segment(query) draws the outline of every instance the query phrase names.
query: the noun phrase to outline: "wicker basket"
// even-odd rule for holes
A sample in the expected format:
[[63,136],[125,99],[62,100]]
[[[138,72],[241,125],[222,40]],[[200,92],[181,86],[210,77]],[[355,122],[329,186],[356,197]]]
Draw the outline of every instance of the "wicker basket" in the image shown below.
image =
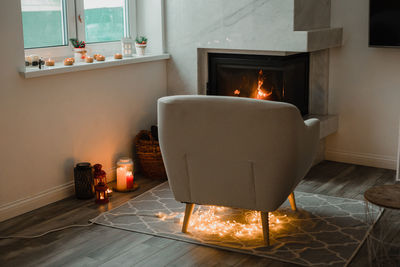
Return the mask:
[[152,136],[150,131],[142,130],[138,134],[135,138],[135,144],[137,157],[138,157],[141,170],[144,175],[150,178],[166,179],[167,177],[158,141],[154,140],[153,136]]

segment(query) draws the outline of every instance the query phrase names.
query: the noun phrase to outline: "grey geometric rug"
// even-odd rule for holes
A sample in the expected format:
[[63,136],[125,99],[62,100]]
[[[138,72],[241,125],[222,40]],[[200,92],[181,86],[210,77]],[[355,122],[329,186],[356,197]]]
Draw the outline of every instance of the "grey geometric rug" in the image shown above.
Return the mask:
[[[381,214],[380,208],[369,204],[368,216],[366,216],[365,203],[361,201],[300,192],[295,192],[298,211],[294,212],[290,209],[289,202],[285,202],[279,209],[270,215],[270,230],[271,246],[266,248],[263,244],[261,225],[257,212],[244,210],[211,206],[197,206],[191,219],[187,234],[180,233],[185,205],[175,200],[167,182],[154,188],[118,207],[102,214],[91,220],[98,224],[111,227],[213,247],[265,257],[306,266],[345,266],[349,263],[363,243],[375,223]],[[371,225],[371,216],[374,220]]]

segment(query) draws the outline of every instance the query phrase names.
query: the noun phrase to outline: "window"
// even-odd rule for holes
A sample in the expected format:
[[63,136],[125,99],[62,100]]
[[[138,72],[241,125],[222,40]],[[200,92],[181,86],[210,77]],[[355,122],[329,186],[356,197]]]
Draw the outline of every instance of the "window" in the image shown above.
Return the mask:
[[118,41],[125,36],[125,29],[127,25],[125,18],[126,11],[126,4],[124,0],[110,0],[106,1],[92,0],[84,0],[84,4],[85,24],[84,22],[85,39],[87,43],[114,41]]
[[66,20],[64,4],[62,0],[21,0],[24,38],[24,44],[25,48],[33,48],[66,45],[68,41],[66,27]]
[[77,38],[93,46],[99,45],[104,48],[104,45],[111,46],[113,42],[119,42],[122,38],[135,35],[133,24],[136,0],[21,0],[21,4],[24,36],[24,45],[25,49],[36,49],[40,48],[48,51],[62,48],[60,47],[68,48],[68,44],[70,38]]

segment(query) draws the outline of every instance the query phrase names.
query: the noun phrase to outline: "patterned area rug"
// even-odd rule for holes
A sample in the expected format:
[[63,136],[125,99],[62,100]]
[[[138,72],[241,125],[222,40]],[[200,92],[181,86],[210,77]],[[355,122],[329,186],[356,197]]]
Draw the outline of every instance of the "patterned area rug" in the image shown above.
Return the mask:
[[[298,211],[294,212],[290,209],[289,202],[285,202],[279,209],[270,215],[270,228],[271,246],[266,248],[263,244],[261,225],[258,214],[253,211],[210,206],[196,206],[187,234],[180,233],[185,205],[175,200],[167,182],[166,182],[131,200],[119,207],[104,213],[91,220],[98,224],[182,241],[265,257],[306,266],[346,266],[351,260],[365,240],[373,225],[367,222],[365,207],[365,203],[361,201],[300,192],[295,192]],[[373,217],[374,224],[381,214],[380,208],[369,205],[368,222]]]

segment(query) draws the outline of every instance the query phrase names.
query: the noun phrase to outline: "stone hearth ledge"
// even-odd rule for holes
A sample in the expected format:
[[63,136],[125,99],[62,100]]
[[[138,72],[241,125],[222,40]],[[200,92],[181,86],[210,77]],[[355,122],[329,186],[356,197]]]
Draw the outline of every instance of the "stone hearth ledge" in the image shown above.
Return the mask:
[[339,116],[337,115],[316,115],[310,114],[312,115],[307,115],[302,118],[305,120],[315,118],[320,120],[320,138],[321,140],[334,133],[338,131],[338,126]]

